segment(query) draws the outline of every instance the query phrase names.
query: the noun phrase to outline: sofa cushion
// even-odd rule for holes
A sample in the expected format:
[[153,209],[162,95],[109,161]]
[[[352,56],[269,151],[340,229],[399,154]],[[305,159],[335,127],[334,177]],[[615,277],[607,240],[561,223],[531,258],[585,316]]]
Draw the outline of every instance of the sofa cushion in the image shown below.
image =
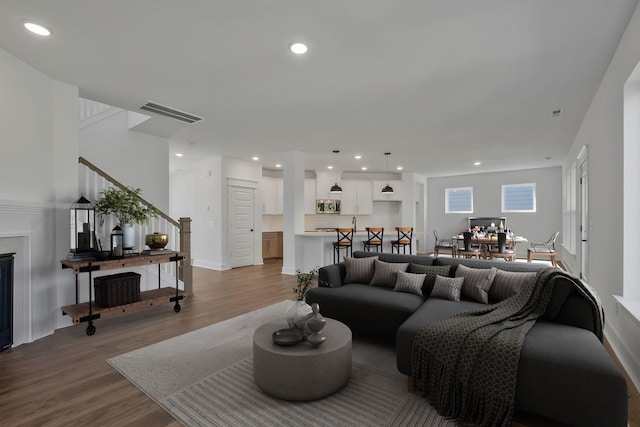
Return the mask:
[[553,320],[557,317],[570,293],[575,292],[573,285],[571,282],[563,278],[560,278],[555,282],[551,297],[546,310],[542,317],[547,320]]
[[418,264],[411,262],[407,270],[409,273],[426,274],[422,289],[422,293],[424,296],[428,296],[431,294],[435,281],[437,275],[448,277],[449,276],[450,266],[433,266]]
[[550,266],[540,263],[507,262],[491,260],[482,260],[459,258],[443,257],[439,257],[434,260],[434,265],[447,265],[451,266],[450,275],[455,277],[455,273],[458,265],[465,265],[472,268],[489,268],[494,267],[501,270],[508,271],[516,271],[529,272],[542,270]]
[[412,293],[421,296],[423,296],[422,290],[423,284],[425,280],[426,274],[421,274],[409,273],[398,270],[395,284],[394,291]]
[[477,302],[466,300],[455,302],[448,300],[437,298],[428,298],[424,302],[398,329],[396,336],[396,346],[397,366],[399,371],[406,375],[411,375],[411,352],[413,340],[418,331],[424,326],[429,324],[437,320],[456,314],[487,307]]
[[393,341],[397,330],[404,321],[417,309],[424,303],[424,299],[418,295],[402,292],[393,292],[391,288],[372,286],[365,284],[349,284],[334,288],[314,288],[309,290],[306,296],[307,304],[318,303],[320,312],[323,316],[339,320],[355,331]]
[[435,259],[431,256],[417,255],[413,255],[389,253],[382,253],[362,251],[354,251],[352,256],[356,258],[365,257],[370,257],[374,256],[378,257],[380,261],[389,262],[407,262],[424,265],[433,265]]
[[451,278],[438,275],[436,277],[434,286],[430,296],[432,297],[439,298],[447,299],[453,301],[460,301],[461,290],[463,287],[464,277],[455,278]]
[[495,302],[501,301],[515,294],[526,284],[534,280],[537,274],[536,272],[512,272],[497,270],[492,284],[489,290],[489,300]]
[[489,298],[488,294],[496,274],[497,270],[493,266],[489,269],[481,269],[471,268],[461,264],[457,267],[455,277],[464,277],[464,280],[462,288],[462,296],[488,305]]
[[343,284],[354,283],[369,283],[374,275],[375,268],[374,263],[377,259],[377,257],[360,258],[355,258],[345,257],[344,259],[346,270],[346,274]]
[[374,262],[375,267],[373,277],[369,283],[371,285],[375,286],[394,287],[396,280],[396,273],[399,271],[405,271],[410,263],[389,263],[380,261],[376,259]]

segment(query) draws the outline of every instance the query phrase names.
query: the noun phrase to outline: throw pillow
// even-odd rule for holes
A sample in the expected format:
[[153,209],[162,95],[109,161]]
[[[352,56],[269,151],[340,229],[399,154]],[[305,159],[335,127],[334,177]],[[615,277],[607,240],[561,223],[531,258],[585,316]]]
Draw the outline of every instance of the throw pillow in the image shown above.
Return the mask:
[[399,271],[398,270],[394,291],[410,293],[416,294],[423,297],[422,289],[426,274],[416,274]]
[[354,283],[368,284],[371,280],[374,274],[374,262],[379,257],[374,257],[353,258],[347,257],[344,258],[346,274],[343,284]]
[[498,269],[490,289],[489,292],[489,298],[491,301],[498,302],[503,300],[515,294],[520,290],[522,286],[534,280],[537,274],[536,272],[518,272],[504,271]]
[[440,298],[446,299],[454,301],[460,301],[460,296],[463,285],[465,278],[463,277],[453,278],[436,275],[435,281],[433,289],[430,296]]
[[573,284],[567,279],[560,277],[555,282],[551,297],[546,310],[542,317],[547,320],[554,320],[559,314],[565,301],[573,289]]
[[441,266],[430,266],[418,264],[410,263],[410,264],[407,270],[410,273],[425,274],[426,276],[423,284],[422,293],[425,296],[429,296],[431,293],[435,283],[435,279],[437,275],[448,277],[450,270],[451,265]]
[[388,263],[375,259],[375,269],[373,277],[370,282],[370,285],[376,286],[393,287],[395,286],[397,271],[405,271],[410,263]]
[[464,277],[464,284],[462,290],[462,296],[488,305],[489,298],[488,293],[496,274],[497,270],[494,266],[489,269],[485,269],[471,268],[461,264],[457,267],[455,277]]

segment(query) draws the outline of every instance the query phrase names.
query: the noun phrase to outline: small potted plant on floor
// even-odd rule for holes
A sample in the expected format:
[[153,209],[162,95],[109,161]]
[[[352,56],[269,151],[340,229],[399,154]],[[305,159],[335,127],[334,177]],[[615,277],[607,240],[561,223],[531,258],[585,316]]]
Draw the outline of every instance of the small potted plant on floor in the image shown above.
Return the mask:
[[316,267],[308,273],[302,273],[300,269],[296,270],[297,282],[297,286],[292,289],[296,297],[296,300],[288,310],[286,319],[288,323],[289,327],[297,327],[303,330],[307,320],[313,316],[312,307],[305,302],[305,297],[307,292],[313,285],[317,277],[318,267]]
[[115,216],[121,229],[123,230],[124,248],[133,248],[134,242],[133,225],[147,223],[149,219],[158,217],[158,212],[154,207],[144,205],[140,200],[141,189],[128,187],[124,188],[108,187],[100,192],[100,197],[94,203],[95,212],[100,218],[100,224],[103,225],[105,216],[111,214]]

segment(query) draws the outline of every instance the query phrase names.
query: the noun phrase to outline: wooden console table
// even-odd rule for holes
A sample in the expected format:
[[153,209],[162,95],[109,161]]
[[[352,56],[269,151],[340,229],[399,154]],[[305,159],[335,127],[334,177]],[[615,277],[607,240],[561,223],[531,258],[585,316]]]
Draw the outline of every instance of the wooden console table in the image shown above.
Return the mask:
[[[62,314],[71,316],[75,325],[84,322],[89,323],[86,329],[86,335],[93,335],[96,329],[94,325],[93,320],[139,310],[150,306],[174,302],[174,310],[177,314],[181,309],[179,301],[186,297],[186,292],[179,290],[178,269],[178,262],[186,258],[182,252],[167,251],[166,254],[127,256],[121,259],[97,260],[61,260],[62,269],[72,269],[76,279],[76,304],[62,307]],[[112,307],[99,307],[92,300],[92,272],[158,264],[158,289],[141,292],[139,301],[124,305]],[[160,263],[176,262],[176,288],[161,288]],[[78,288],[78,277],[79,273],[88,273],[89,293],[89,302],[79,303]]]

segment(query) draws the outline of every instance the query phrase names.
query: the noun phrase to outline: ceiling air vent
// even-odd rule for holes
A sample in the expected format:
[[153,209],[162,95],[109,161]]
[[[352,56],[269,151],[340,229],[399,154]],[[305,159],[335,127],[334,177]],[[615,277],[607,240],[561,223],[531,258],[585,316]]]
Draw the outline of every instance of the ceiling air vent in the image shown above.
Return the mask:
[[149,102],[140,107],[140,109],[151,112],[168,117],[187,123],[192,124],[202,120],[202,117],[195,116],[191,114],[180,111],[166,106],[155,103]]

